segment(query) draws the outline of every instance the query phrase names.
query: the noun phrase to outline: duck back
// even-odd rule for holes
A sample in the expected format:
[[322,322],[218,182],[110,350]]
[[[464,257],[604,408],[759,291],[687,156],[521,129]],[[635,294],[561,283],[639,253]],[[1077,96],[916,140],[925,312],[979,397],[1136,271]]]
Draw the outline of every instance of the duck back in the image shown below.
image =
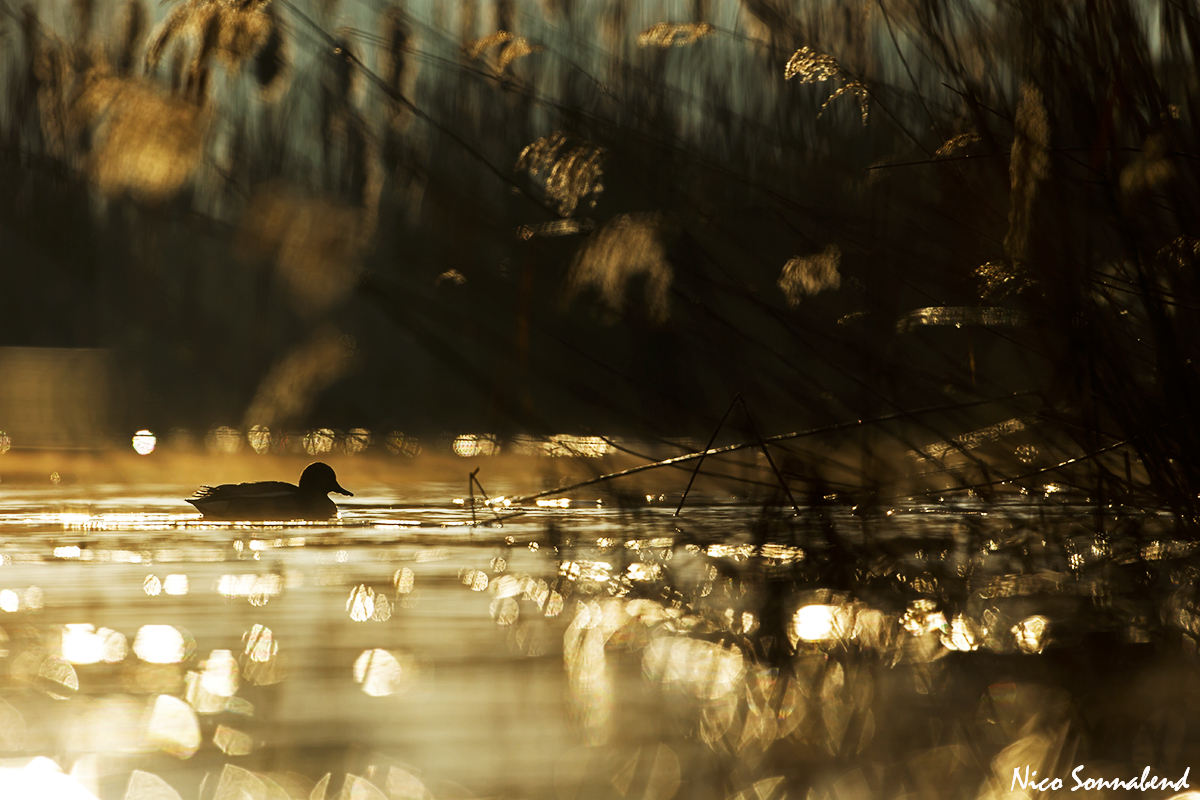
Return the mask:
[[271,481],[254,483],[229,484],[212,487],[203,487],[188,501],[200,511],[206,519],[225,520],[259,520],[328,519],[337,516],[337,507],[326,495],[301,491],[297,486],[283,482]]

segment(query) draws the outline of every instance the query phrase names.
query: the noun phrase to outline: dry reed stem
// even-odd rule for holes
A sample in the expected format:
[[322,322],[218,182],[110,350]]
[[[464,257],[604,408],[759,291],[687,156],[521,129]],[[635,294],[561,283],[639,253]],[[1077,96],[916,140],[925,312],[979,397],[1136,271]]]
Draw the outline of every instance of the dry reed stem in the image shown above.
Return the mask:
[[869,116],[869,99],[865,85],[856,80],[852,80],[840,87],[831,94],[822,105],[818,118],[822,115],[825,109],[832,101],[845,94],[851,94],[858,100],[862,124],[866,126]]
[[1019,260],[1024,256],[1028,241],[1033,203],[1038,183],[1047,176],[1049,167],[1049,130],[1047,113],[1041,92],[1029,82],[1022,85],[1015,121],[1015,133],[1010,159],[1010,178],[1011,188],[1009,228],[1004,241],[1005,250],[1010,259]]
[[93,28],[94,14],[94,0],[72,0],[71,4],[73,8],[77,30],[77,41],[82,42],[88,39],[91,34]]
[[322,99],[324,104],[330,108],[347,109],[357,100],[362,80],[356,64],[360,63],[358,54],[348,44],[354,37],[354,32],[343,28],[334,33],[335,44],[330,57],[325,61],[326,69],[324,76],[323,87],[326,92]]
[[[476,29],[476,5],[475,0],[459,0],[459,37],[464,54],[466,54],[475,38],[474,33]],[[440,8],[440,3],[434,6]]]
[[146,25],[146,14],[145,9],[140,0],[129,0],[126,9],[122,28],[121,43],[116,61],[118,72],[122,74],[128,74],[133,68],[136,57],[136,53],[145,35]]
[[[261,90],[260,98],[267,102],[273,102],[283,95],[287,85],[289,58],[288,41],[283,35],[283,30],[276,19],[270,27],[267,37],[260,45],[253,58],[254,76]],[[269,6],[265,12],[274,17],[275,12]]]
[[54,36],[36,51],[33,74],[37,80],[37,101],[41,131],[47,151],[58,158],[65,158],[68,150],[70,115],[68,94],[74,78],[70,48]]
[[382,59],[382,77],[388,87],[398,94],[409,95],[407,83],[411,64],[406,56],[411,43],[412,35],[402,9],[394,5],[386,8],[382,17],[385,44]]
[[[599,24],[600,39],[605,51],[616,55],[620,55],[627,52],[629,44],[627,33],[627,29],[629,14],[629,0],[613,0],[602,17]],[[614,61],[613,69],[617,69]]]

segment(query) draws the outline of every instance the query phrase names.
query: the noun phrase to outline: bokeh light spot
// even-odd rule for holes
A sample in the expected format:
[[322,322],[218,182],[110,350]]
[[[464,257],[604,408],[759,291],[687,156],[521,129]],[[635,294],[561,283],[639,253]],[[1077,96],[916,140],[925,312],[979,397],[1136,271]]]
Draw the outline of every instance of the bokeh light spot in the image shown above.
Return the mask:
[[310,455],[321,455],[329,453],[332,451],[336,436],[335,432],[327,427],[310,431],[306,433],[303,440],[303,444],[305,451]]
[[354,664],[353,672],[355,681],[360,684],[364,693],[374,697],[388,696],[402,693],[410,688],[418,673],[417,662],[408,654],[401,652],[393,652],[381,649],[370,649],[362,652]]
[[96,633],[94,626],[90,624],[67,624],[63,626],[61,641],[61,654],[69,662],[73,664],[94,664],[102,660],[104,652],[104,639]]
[[180,630],[170,625],[153,624],[142,626],[134,637],[133,649],[138,658],[146,662],[156,664],[180,663],[185,657],[186,645],[184,637]]
[[1023,652],[1029,654],[1037,654],[1043,650],[1047,642],[1047,630],[1050,622],[1046,617],[1039,615],[1033,615],[1022,620],[1012,628],[1012,633],[1015,638],[1018,648]]
[[385,436],[385,444],[388,450],[396,455],[400,455],[411,458],[420,455],[422,448],[419,439],[399,431],[394,431]]
[[241,450],[243,442],[242,434],[236,429],[228,426],[219,426],[210,430],[205,438],[205,445],[210,453],[218,455],[230,455],[235,454]]
[[393,580],[395,586],[398,593],[403,594],[410,593],[413,589],[415,581],[415,573],[409,568],[405,567],[395,573]]
[[30,586],[25,591],[22,598],[22,604],[27,611],[41,611],[44,605],[44,594],[41,588],[37,586]]
[[227,699],[237,693],[239,681],[239,676],[237,664],[230,650],[219,649],[211,651],[210,655],[206,662],[200,681],[201,688],[210,694]]
[[247,434],[247,438],[250,445],[254,452],[261,455],[269,452],[271,448],[272,438],[271,433],[269,428],[263,425],[254,425]]
[[186,595],[189,590],[189,582],[186,574],[169,574],[163,583],[163,589],[167,595],[178,596]]
[[277,643],[270,628],[256,623],[246,637],[245,655],[252,661],[262,663],[269,661],[276,653],[278,648]]
[[512,596],[502,596],[494,599],[490,605],[490,612],[496,624],[504,626],[513,624],[517,621],[519,614],[519,604]]
[[351,619],[358,622],[370,620],[375,611],[375,594],[373,589],[361,584],[352,590],[346,604],[346,609],[349,613]]
[[132,439],[132,445],[134,450],[140,455],[148,455],[154,451],[156,446],[157,440],[155,435],[149,430],[143,429],[136,432]]
[[374,607],[370,620],[381,622],[386,621],[391,618],[392,612],[392,605],[386,596],[381,593],[376,593]]
[[151,773],[139,770],[133,770],[125,795],[125,800],[180,800],[180,796],[176,790],[162,778]]
[[846,632],[839,607],[834,605],[814,604],[804,606],[798,609],[793,616],[792,629],[797,639],[808,642],[822,642],[841,638]]
[[224,725],[218,725],[213,738],[214,744],[224,753],[229,756],[237,756],[246,755],[251,752],[253,740],[248,734]]
[[462,457],[496,456],[500,450],[498,439],[494,435],[486,434],[462,434],[455,438],[452,448],[455,455]]
[[192,708],[178,698],[167,695],[158,695],[155,699],[147,724],[147,737],[154,746],[163,751],[180,758],[189,758],[199,749],[201,742],[200,726],[196,715]]
[[353,428],[347,434],[344,441],[344,450],[347,454],[352,455],[360,454],[368,449],[372,441],[370,433],[367,429],[361,428]]
[[49,656],[43,660],[38,669],[37,677],[42,688],[51,697],[64,700],[73,696],[79,690],[79,682],[75,669],[66,659],[59,656]]
[[20,596],[14,591],[10,589],[0,590],[0,610],[10,613],[18,611],[20,607]]

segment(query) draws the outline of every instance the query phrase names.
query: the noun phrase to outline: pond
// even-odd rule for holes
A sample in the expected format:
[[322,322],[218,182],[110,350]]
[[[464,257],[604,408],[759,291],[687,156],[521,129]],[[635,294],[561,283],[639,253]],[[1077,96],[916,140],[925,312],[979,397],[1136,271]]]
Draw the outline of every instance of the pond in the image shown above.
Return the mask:
[[[1041,789],[1098,797],[1145,786],[1156,797],[1184,791],[1197,755],[1200,700],[1191,546],[1162,537],[1163,524],[1125,519],[1100,532],[1086,503],[1039,508],[1023,500],[951,507],[912,504],[859,517],[849,506],[773,506],[702,492],[674,517],[681,490],[622,496],[596,486],[536,504],[469,507],[465,481],[411,481],[402,489],[358,476],[334,523],[288,525],[205,523],[182,500],[195,485],[72,482],[4,488],[0,510],[0,798],[202,799],[365,798],[441,800],[482,797],[579,799],[998,797]],[[519,481],[500,481],[491,490],[520,492]]]

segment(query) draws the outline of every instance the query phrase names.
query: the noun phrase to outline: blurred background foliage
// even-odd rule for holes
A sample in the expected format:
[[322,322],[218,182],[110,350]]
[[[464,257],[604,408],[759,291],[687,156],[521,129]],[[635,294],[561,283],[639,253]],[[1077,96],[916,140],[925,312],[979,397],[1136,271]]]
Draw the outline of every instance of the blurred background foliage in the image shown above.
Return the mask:
[[904,454],[940,469],[956,458],[960,484],[985,487],[1060,465],[1100,495],[1149,496],[1194,521],[1200,436],[1194,414],[1198,235],[1196,116],[1200,12],[1195,3],[891,0],[855,2],[506,0],[383,4],[359,0],[28,5],[0,4],[4,100],[0,105],[0,346],[98,348],[112,353],[115,428],[356,426],[413,431],[484,428],[505,437],[568,431],[704,437],[739,392],[761,430],[775,432],[856,423],[826,440],[832,450],[849,449],[865,486],[890,481]]

